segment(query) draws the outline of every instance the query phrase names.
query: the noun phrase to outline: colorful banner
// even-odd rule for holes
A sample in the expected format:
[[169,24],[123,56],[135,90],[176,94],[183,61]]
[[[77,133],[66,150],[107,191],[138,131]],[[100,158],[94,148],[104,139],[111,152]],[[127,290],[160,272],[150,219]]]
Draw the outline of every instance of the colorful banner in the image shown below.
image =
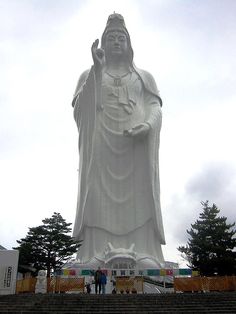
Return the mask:
[[166,275],[169,276],[173,276],[173,269],[166,269]]
[[94,272],[93,270],[86,269],[82,269],[81,271],[81,275],[84,276],[91,276],[95,273]]
[[190,276],[192,275],[192,270],[190,269],[179,269],[179,275]]
[[199,276],[199,271],[192,271],[192,276],[194,277]]
[[179,274],[179,269],[175,269],[171,270],[173,271],[173,276],[178,276]]
[[151,269],[147,270],[147,276],[160,276],[160,270],[158,269]]
[[[113,270],[109,269],[102,269],[101,271],[105,273],[106,276],[138,276],[136,275],[143,276],[191,276],[195,277],[200,275],[198,271],[194,271],[188,268],[181,268],[179,269],[155,269],[137,270],[117,269]],[[95,272],[95,270],[89,269],[64,269],[60,270],[57,270],[56,273],[57,276],[63,275],[64,276],[93,276]]]
[[75,276],[76,274],[76,270],[74,269],[70,269],[69,272],[70,277],[71,276]]
[[164,269],[160,269],[160,276],[166,276],[166,270]]
[[70,275],[69,274],[69,269],[64,269],[63,271],[63,275],[66,276]]

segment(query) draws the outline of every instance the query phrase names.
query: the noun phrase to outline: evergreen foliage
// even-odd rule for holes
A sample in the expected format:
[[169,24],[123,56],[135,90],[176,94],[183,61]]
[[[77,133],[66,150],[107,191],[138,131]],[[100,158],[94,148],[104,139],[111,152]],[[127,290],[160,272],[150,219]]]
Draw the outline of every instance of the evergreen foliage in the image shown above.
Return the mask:
[[68,234],[71,233],[71,223],[67,223],[60,213],[54,212],[51,218],[46,218],[42,220],[43,224],[39,226],[30,228],[25,238],[16,241],[20,246],[13,248],[19,250],[19,267],[21,270],[26,269],[32,269],[36,271],[43,269],[47,269],[47,276],[49,277],[52,270],[60,269],[61,266],[77,251],[81,244]]
[[195,223],[191,224],[191,229],[186,231],[190,236],[186,246],[180,246],[178,249],[183,255],[190,265],[187,265],[193,269],[199,270],[201,275],[209,276],[216,275],[229,275],[236,274],[236,253],[234,250],[236,246],[236,240],[235,236],[236,232],[235,228],[235,223],[227,224],[227,218],[219,216],[220,211],[215,204],[209,207],[209,201],[201,202],[203,208],[203,212],[199,216]]

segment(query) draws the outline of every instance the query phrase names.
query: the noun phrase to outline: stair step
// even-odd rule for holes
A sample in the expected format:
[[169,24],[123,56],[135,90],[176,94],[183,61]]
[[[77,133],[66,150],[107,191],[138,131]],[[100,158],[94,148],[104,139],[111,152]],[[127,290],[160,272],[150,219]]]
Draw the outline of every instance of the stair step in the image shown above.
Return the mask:
[[0,314],[27,314],[31,313],[36,314],[71,314],[82,313],[86,314],[91,313],[113,314],[132,313],[140,313],[179,314],[184,313],[193,314],[197,313],[220,314],[236,313],[236,292],[227,292],[221,293],[212,293],[200,294],[202,293],[164,294],[108,295],[65,294],[27,294],[0,296]]

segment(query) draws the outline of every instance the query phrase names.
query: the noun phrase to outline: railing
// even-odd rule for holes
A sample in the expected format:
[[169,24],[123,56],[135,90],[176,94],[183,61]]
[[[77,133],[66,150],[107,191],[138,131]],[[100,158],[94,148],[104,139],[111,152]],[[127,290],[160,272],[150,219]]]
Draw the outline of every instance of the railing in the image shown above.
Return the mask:
[[236,291],[236,276],[224,276],[220,277],[216,276],[218,277],[197,277],[181,278],[175,277],[174,280],[174,291],[177,292],[195,292],[202,291],[200,292],[221,291]]

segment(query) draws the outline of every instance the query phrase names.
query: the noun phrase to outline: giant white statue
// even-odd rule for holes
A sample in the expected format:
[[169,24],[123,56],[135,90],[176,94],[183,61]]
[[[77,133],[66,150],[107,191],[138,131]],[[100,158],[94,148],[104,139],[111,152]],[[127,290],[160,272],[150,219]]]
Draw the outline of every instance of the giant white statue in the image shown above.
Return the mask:
[[98,48],[99,42],[98,38],[92,45],[93,66],[80,76],[73,99],[74,116],[79,132],[79,183],[77,209],[73,236],[83,241],[77,256],[82,264],[96,266],[119,259],[131,259],[141,267],[159,267],[164,262],[161,245],[165,243],[160,203],[159,166],[158,153],[162,114],[161,110],[162,102],[154,80],[151,74],[136,67],[133,62],[133,52],[129,34],[126,28],[123,17],[115,13],[109,16],[101,41],[101,48]]

